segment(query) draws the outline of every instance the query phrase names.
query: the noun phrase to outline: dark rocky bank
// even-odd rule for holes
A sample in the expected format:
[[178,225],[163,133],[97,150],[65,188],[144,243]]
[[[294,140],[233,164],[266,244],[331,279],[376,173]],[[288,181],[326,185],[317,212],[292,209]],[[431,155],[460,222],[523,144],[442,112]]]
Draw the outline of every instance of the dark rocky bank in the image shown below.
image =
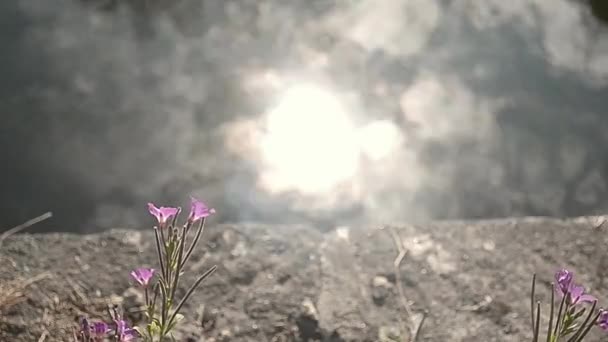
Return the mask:
[[[530,335],[528,309],[531,276],[534,271],[539,275],[538,294],[546,301],[553,272],[560,267],[569,267],[602,303],[607,303],[605,247],[608,243],[602,216],[564,220],[541,218],[511,219],[471,222],[438,222],[426,224],[363,229],[343,227],[325,233],[307,226],[221,225],[208,228],[198,251],[191,260],[185,284],[214,264],[219,266],[217,272],[205,282],[185,308],[188,317],[179,330],[178,341],[382,341],[398,333],[404,316],[393,266],[397,253],[393,232],[400,236],[408,252],[398,274],[416,320],[425,312],[429,312],[419,335],[418,341],[528,341]],[[80,314],[101,318],[108,303],[121,303],[135,324],[142,319],[136,312],[142,296],[129,281],[128,271],[142,265],[155,266],[157,261],[152,231],[116,230],[91,235],[61,234],[25,234],[8,237],[0,248],[0,341],[66,341]]]

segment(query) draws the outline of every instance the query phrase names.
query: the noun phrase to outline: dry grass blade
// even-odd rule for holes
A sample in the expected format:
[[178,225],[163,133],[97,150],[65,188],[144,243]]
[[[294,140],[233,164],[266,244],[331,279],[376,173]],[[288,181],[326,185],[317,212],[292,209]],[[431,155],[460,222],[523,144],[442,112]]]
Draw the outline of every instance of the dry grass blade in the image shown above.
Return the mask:
[[5,310],[21,301],[24,296],[24,290],[31,285],[39,281],[52,277],[52,274],[49,272],[45,272],[34,277],[27,279],[20,279],[14,280],[6,284],[0,284],[0,311]]
[[1,247],[5,239],[12,235],[32,226],[49,218],[53,216],[51,212],[47,212],[35,218],[29,220],[19,225],[9,229],[0,235],[0,247]]

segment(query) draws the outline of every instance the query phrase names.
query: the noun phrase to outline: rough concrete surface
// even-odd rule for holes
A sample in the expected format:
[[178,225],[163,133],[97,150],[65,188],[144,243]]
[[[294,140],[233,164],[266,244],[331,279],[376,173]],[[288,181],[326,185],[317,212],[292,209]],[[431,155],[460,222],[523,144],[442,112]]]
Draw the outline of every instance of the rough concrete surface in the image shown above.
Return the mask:
[[[190,261],[184,285],[190,285],[196,276],[215,264],[219,268],[200,288],[185,307],[186,319],[175,336],[180,341],[381,341],[400,334],[406,318],[398,288],[401,283],[415,321],[427,313],[417,341],[529,341],[529,291],[532,273],[537,272],[539,279],[537,291],[541,299],[547,300],[553,274],[560,266],[572,269],[580,281],[606,306],[608,299],[605,281],[607,233],[602,217],[564,219],[534,218],[463,222],[437,222],[427,224],[361,228],[341,227],[325,232],[306,226],[223,225],[207,227],[199,248]],[[0,341],[69,341],[69,333],[82,313],[101,318],[108,303],[122,303],[132,323],[142,323],[136,308],[142,303],[141,294],[129,280],[129,270],[143,265],[156,267],[157,260],[152,231],[116,230],[91,235],[61,234],[21,234],[8,237],[0,248]],[[396,276],[392,265],[398,254],[393,232],[399,236],[407,253]],[[595,330],[589,341],[599,341],[600,332]]]

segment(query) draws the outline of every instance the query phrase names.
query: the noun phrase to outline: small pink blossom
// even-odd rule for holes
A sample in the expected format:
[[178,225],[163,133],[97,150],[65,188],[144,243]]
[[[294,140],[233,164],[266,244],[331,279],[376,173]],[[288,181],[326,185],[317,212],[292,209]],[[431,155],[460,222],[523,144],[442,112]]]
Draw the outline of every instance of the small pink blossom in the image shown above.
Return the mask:
[[597,300],[594,296],[585,293],[585,288],[582,286],[574,283],[574,276],[572,272],[565,269],[563,269],[558,271],[555,275],[555,279],[558,286],[555,290],[561,297],[568,294],[568,300],[570,305],[575,305],[581,303],[591,303]]
[[555,279],[558,285],[558,287],[562,294],[563,294],[567,293],[572,286],[573,278],[573,273],[570,271],[566,269],[560,269],[555,275]]
[[101,340],[102,339],[106,337],[109,331],[108,325],[104,322],[94,322],[91,327],[91,337],[93,337]]
[[133,328],[129,327],[126,321],[125,321],[121,319],[115,321],[116,327],[116,334],[118,338],[118,342],[128,342],[135,341],[139,336],[138,331]]
[[155,272],[155,269],[149,268],[138,268],[130,273],[131,277],[138,283],[142,286],[146,287],[153,276]]
[[157,207],[152,203],[148,203],[148,209],[150,213],[151,214],[156,217],[157,220],[161,226],[161,227],[165,225],[168,220],[172,217],[178,214],[179,210],[179,208],[171,207]]
[[571,305],[575,305],[579,303],[591,303],[597,300],[594,296],[585,293],[585,289],[583,286],[577,285],[572,285],[572,286],[569,293],[570,297]]
[[608,331],[608,311],[604,310],[605,309],[600,309],[600,315],[596,323],[597,323],[602,330],[607,331]]
[[110,330],[108,326],[105,322],[89,322],[88,318],[82,317],[80,324],[80,335],[84,340],[89,341],[103,341],[107,336]]
[[215,213],[215,208],[210,208],[203,202],[191,196],[191,209],[190,214],[188,220],[191,223],[195,222],[201,219],[209,216]]

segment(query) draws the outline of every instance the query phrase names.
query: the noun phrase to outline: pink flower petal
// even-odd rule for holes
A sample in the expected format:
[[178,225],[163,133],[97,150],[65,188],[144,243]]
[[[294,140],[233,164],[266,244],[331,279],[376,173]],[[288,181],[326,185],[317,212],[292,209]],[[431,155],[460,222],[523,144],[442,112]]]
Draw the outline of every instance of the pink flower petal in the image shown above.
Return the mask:
[[165,225],[168,220],[179,213],[179,208],[171,207],[157,207],[152,203],[148,203],[148,210],[151,215],[155,216],[157,220],[161,226]]
[[189,221],[192,223],[209,216],[215,213],[215,209],[209,207],[203,202],[191,196],[191,209],[189,217]]
[[148,286],[149,283],[155,272],[155,269],[149,268],[140,268],[131,272],[130,274],[133,279],[142,286]]

